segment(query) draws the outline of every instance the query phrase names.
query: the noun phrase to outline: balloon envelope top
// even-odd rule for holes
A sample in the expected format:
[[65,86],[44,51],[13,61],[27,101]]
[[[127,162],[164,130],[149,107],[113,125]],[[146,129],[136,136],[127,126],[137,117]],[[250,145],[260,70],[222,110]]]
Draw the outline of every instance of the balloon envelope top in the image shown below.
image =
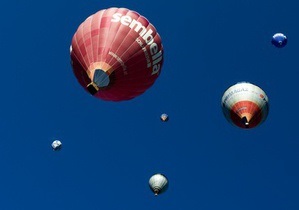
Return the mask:
[[225,118],[232,124],[242,128],[248,129],[253,128],[259,125],[266,120],[268,113],[269,109],[269,105],[268,98],[265,92],[259,87],[253,84],[246,82],[240,82],[230,87],[224,92],[221,103],[222,103],[222,108]]
[[124,8],[110,8],[101,10],[90,16],[79,26],[72,39],[70,50],[72,69],[78,81],[84,89],[94,96],[103,100],[114,101],[130,100],[140,95],[153,85],[160,74],[163,63],[163,48],[161,38],[154,27],[145,17],[134,11]]
[[273,45],[279,48],[281,48],[285,46],[286,46],[287,42],[287,38],[284,34],[280,33],[277,33],[273,35],[272,40],[273,41],[271,41]]

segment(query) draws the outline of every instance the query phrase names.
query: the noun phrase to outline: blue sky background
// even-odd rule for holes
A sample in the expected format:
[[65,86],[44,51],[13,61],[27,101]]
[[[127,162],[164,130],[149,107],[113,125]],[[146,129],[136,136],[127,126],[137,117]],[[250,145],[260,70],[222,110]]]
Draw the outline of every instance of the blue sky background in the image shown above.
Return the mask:
[[[2,91],[0,126],[0,210],[44,209],[79,210],[85,209],[136,210],[164,209],[239,210],[265,209],[278,210],[298,210],[299,183],[298,100],[298,71],[299,3],[293,0],[277,1],[204,0],[168,1],[155,0],[149,1],[95,1],[61,1],[11,0],[1,2],[0,12],[1,80],[0,86]],[[102,101],[87,94],[77,82],[70,65],[69,47],[72,37],[80,23],[93,13],[112,6],[129,8],[145,16],[157,29],[162,38],[165,52],[162,73],[152,88],[138,98],[120,103]],[[250,130],[244,130],[231,126],[223,116],[220,103],[223,92],[230,86],[240,81],[248,81],[259,86],[267,93],[270,103],[269,117],[260,127]],[[149,177],[156,172],[164,173],[168,177],[170,184],[168,191],[155,198],[147,186]],[[271,45],[271,37],[276,31],[288,35],[288,45],[281,50]],[[51,142],[60,138],[64,148],[58,152],[51,151]],[[158,117],[165,112],[171,117],[168,123],[162,123]]]

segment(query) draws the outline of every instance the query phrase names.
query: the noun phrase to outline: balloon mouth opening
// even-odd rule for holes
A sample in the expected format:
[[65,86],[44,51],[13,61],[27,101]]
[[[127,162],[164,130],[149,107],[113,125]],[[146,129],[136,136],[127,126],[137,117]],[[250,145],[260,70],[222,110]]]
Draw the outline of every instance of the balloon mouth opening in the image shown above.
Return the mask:
[[247,128],[249,127],[249,122],[247,118],[247,116],[246,118],[245,116],[241,118],[241,121],[243,125]]
[[95,83],[99,88],[103,88],[108,86],[110,82],[110,80],[109,76],[104,70],[100,69],[96,69],[94,72],[93,83]]
[[57,151],[61,150],[61,146],[60,146],[53,148],[53,151]]
[[95,95],[99,90],[104,88],[108,86],[109,86],[110,82],[110,78],[109,76],[104,70],[100,69],[96,69],[94,72],[94,74],[92,82],[87,85],[87,89],[91,95]]
[[52,147],[53,151],[57,151],[61,150],[62,146],[63,145],[52,145]]

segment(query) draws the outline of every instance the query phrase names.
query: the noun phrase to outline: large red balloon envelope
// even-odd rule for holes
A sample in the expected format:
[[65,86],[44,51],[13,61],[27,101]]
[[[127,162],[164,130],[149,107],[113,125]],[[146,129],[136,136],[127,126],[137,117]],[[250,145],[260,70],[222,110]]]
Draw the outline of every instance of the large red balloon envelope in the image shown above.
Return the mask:
[[73,37],[70,49],[72,67],[75,75],[81,85],[94,96],[103,100],[116,101],[129,100],[143,93],[153,84],[160,74],[163,62],[163,48],[160,37],[153,25],[147,19],[136,12],[125,8],[110,8],[105,10],[101,10],[87,18],[78,28]]

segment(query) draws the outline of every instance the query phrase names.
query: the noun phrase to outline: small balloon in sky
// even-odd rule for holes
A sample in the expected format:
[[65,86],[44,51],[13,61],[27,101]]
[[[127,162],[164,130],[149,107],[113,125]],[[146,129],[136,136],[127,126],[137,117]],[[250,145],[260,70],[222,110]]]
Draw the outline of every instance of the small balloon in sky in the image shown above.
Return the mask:
[[57,140],[54,140],[51,145],[54,151],[57,151],[61,149],[62,145],[61,141]]
[[155,195],[156,196],[166,191],[168,187],[168,179],[163,174],[159,173],[152,175],[151,178],[149,180],[149,186],[152,191]]
[[250,129],[258,126],[263,123],[266,119],[268,115],[269,109],[269,101],[267,96],[265,92],[261,88],[256,85],[252,84],[248,82],[238,82],[237,84],[233,85],[227,89],[224,93],[221,101],[223,113],[226,119],[232,124],[238,127],[246,129]]
[[273,45],[279,48],[283,48],[287,43],[287,37],[282,33],[277,33],[273,35],[272,40],[273,41],[271,41]]
[[165,113],[163,113],[163,115],[162,113],[160,117],[161,121],[165,122],[169,120],[169,118],[167,114]]

